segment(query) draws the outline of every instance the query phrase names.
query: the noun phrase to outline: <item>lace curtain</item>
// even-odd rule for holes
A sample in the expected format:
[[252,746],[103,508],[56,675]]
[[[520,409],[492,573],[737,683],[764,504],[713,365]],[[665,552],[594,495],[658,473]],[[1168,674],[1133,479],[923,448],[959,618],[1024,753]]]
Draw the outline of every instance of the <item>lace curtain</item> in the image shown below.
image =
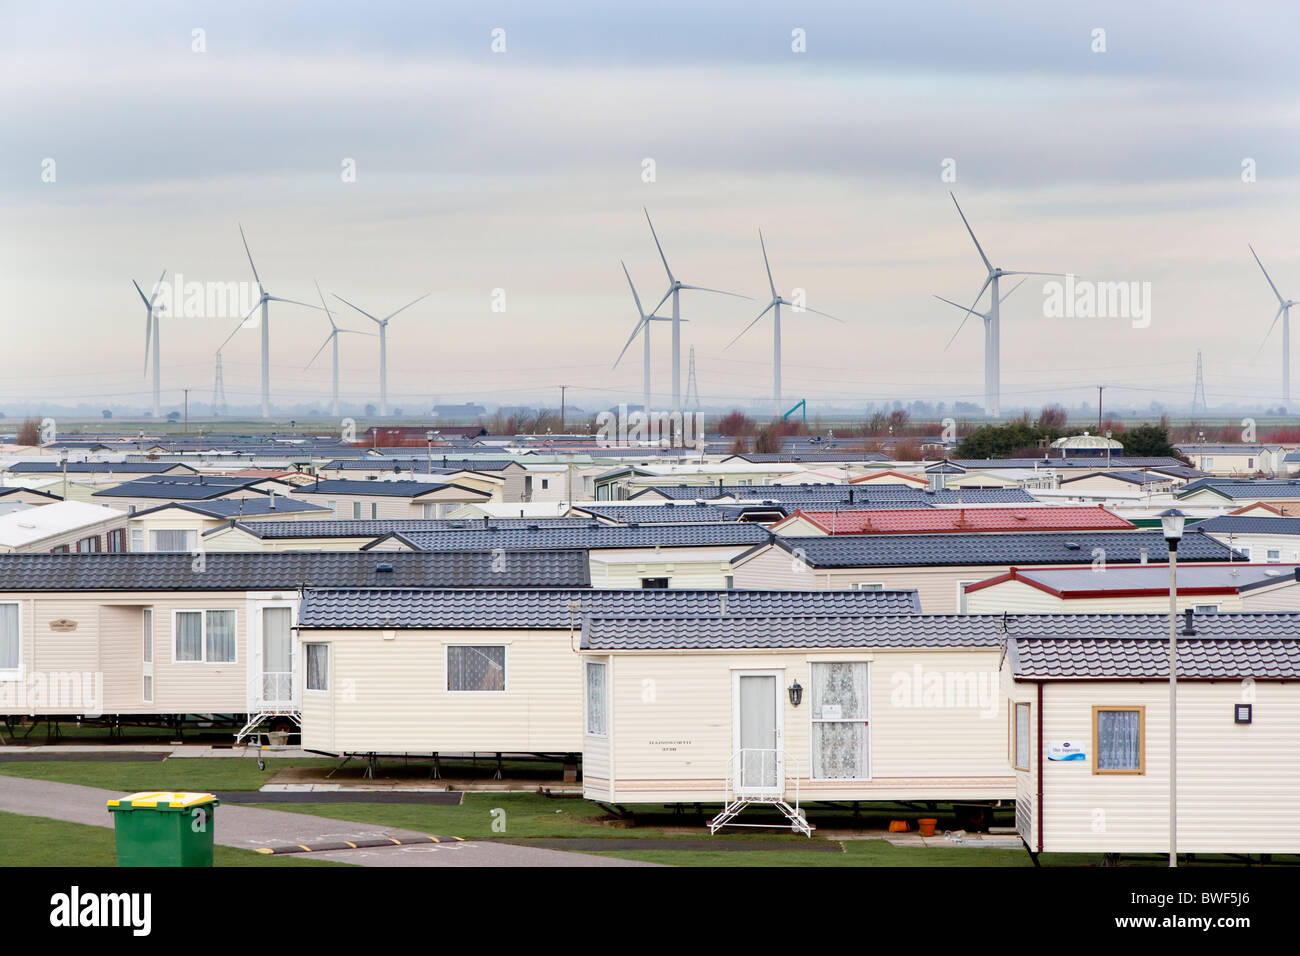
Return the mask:
[[822,779],[863,779],[867,777],[867,719],[868,715],[867,664],[863,662],[812,663],[811,671],[813,719],[812,730],[812,777]]
[[1139,770],[1141,765],[1140,717],[1139,711],[1097,711],[1097,737],[1098,743],[1097,768],[1103,770]]
[[176,614],[176,661],[201,661],[203,657],[202,628],[202,612],[187,611]]
[[454,645],[447,648],[448,691],[504,691],[505,675],[505,646],[462,646]]
[[207,662],[233,662],[235,658],[235,612],[227,610],[207,612],[207,633],[206,638]]
[[598,736],[605,736],[607,732],[606,709],[606,664],[596,662],[588,662],[586,666],[587,716],[587,734]]
[[0,669],[16,669],[19,665],[20,654],[19,607],[17,603],[0,605]]
[[328,658],[329,644],[306,644],[306,689],[311,690],[328,690],[327,676],[328,672]]

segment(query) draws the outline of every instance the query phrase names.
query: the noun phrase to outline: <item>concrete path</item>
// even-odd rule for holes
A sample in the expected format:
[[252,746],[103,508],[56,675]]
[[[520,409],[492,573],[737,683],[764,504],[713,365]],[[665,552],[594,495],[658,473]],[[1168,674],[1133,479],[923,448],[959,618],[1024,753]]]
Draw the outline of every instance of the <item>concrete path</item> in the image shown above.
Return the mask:
[[[275,810],[222,805],[215,815],[215,840],[218,844],[249,850],[297,844],[356,842],[380,838],[407,839],[426,836],[414,831]],[[373,849],[331,851],[310,856],[367,866],[624,866],[644,864],[589,854],[485,842],[467,841]],[[122,796],[118,792],[83,786],[2,775],[0,779],[0,811],[106,827],[114,825],[105,801]]]

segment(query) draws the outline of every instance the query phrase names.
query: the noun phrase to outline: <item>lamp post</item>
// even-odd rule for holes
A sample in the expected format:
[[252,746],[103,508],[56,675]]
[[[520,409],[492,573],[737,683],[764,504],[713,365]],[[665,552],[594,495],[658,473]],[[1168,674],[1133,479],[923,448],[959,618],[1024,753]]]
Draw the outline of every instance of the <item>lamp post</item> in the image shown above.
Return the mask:
[[1185,515],[1176,509],[1170,509],[1160,514],[1163,535],[1167,543],[1170,574],[1169,703],[1169,867],[1177,867],[1177,740],[1176,717],[1177,685],[1176,680],[1177,652],[1177,591],[1176,584],[1177,546],[1182,537]]
[[427,470],[429,475],[432,476],[432,442],[435,435],[434,431],[431,430],[426,432],[427,448]]

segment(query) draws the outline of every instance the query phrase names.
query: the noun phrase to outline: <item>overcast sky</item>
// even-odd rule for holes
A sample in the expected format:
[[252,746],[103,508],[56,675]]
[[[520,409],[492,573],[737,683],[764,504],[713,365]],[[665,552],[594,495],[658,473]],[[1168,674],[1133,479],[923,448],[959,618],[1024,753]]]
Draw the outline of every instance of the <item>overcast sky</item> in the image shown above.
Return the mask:
[[[974,319],[944,352],[962,314],[930,295],[970,301],[985,272],[946,192],[952,188],[995,266],[1151,284],[1151,326],[1122,319],[1045,318],[1042,279],[1030,280],[1003,305],[1003,407],[1094,400],[1098,383],[1121,405],[1190,400],[1197,348],[1204,349],[1208,401],[1280,401],[1281,330],[1256,357],[1278,304],[1246,247],[1252,242],[1284,295],[1300,296],[1300,242],[1296,227],[1300,119],[1295,43],[1300,11],[1294,3],[698,3],[221,3],[0,3],[0,295],[7,355],[0,386],[5,411],[29,397],[145,406],[143,307],[129,282],[149,288],[164,267],[190,281],[251,281],[237,226],[242,222],[263,282],[273,295],[316,302],[314,284],[384,315],[426,291],[433,295],[393,320],[389,335],[391,404],[557,398],[560,383],[584,407],[641,396],[639,342],[611,369],[637,318],[618,260],[624,259],[648,307],[667,285],[640,207],[648,206],[673,269],[683,281],[754,295],[756,302],[687,293],[684,347],[695,346],[700,393],[707,404],[760,398],[771,393],[771,320],[723,350],[769,298],[757,236],[763,229],[778,290],[807,289],[808,305],[843,318],[844,326],[811,314],[784,317],[785,395],[817,402],[923,397],[981,401],[984,340]],[[323,403],[329,388],[328,353],[303,370],[329,330],[322,312],[272,304],[273,400]],[[162,321],[164,402],[210,397],[215,353],[238,319],[175,316]],[[224,350],[226,394],[233,405],[257,398],[259,332],[243,329]],[[351,335],[343,340],[344,397],[361,402],[377,396],[378,340]],[[666,324],[654,327],[655,396],[666,402],[671,361]],[[371,324],[330,297],[350,328]],[[793,30],[804,30],[806,53],[792,51]],[[492,52],[493,29],[504,30],[505,52]],[[505,312],[493,312],[493,290],[505,290]]]

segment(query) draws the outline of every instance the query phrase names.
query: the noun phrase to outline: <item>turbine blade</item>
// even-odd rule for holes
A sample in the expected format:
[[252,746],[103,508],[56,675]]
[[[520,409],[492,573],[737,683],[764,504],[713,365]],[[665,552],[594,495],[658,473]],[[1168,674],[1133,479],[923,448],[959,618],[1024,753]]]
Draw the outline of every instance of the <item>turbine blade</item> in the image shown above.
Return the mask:
[[253,313],[260,306],[260,302],[259,305],[255,305],[253,309],[247,315],[243,317],[217,351],[219,353],[224,350],[225,346],[230,342],[238,331],[243,328],[243,324]]
[[152,309],[156,301],[158,296],[161,292],[161,286],[167,270],[165,268],[160,275],[158,282],[155,285],[154,295],[150,298],[149,303],[150,308]]
[[727,350],[758,322],[764,315],[778,304],[775,299],[763,310],[743,330],[724,347],[723,352]]
[[703,291],[718,294],[726,295],[753,301],[753,297],[721,290],[684,284],[679,287],[684,290]]
[[133,278],[132,282],[142,300],[148,309],[153,308],[150,300],[143,292],[136,281]]
[[[670,288],[652,310],[648,315],[653,318],[662,318],[654,314],[665,303],[672,294],[672,289]],[[667,317],[661,317],[671,320],[671,316]]]
[[620,353],[613,366],[616,369],[629,348],[635,340],[642,327],[648,321],[644,316],[636,325],[630,337]]
[[1251,252],[1269,284],[1280,303],[1285,301],[1270,277],[1252,246],[1248,246]]
[[150,351],[153,317],[152,308],[146,312],[146,343],[144,357],[144,368],[143,375],[147,376]]
[[976,238],[953,193],[950,191],[951,196],[959,214],[973,241],[981,258],[990,273],[995,270]]
[[1026,281],[1028,277],[1022,278],[1022,279],[999,299],[999,303],[1003,302]]
[[620,260],[620,262],[632,292],[638,311],[639,316],[644,319],[645,315],[639,296],[631,279],[624,261]]
[[791,312],[809,312],[829,318],[843,325],[845,321],[833,315],[814,309],[805,306],[798,309],[791,306]]
[[976,315],[983,317],[983,313],[974,312],[973,309],[959,303],[936,294],[932,296],[941,301],[951,305],[965,312]]
[[974,308],[982,297],[984,290],[992,283],[992,273],[986,279],[970,308],[955,332],[946,345],[944,351],[948,349],[972,314],[979,315],[981,313],[974,312]]
[[760,243],[762,249],[765,266],[773,299],[778,298],[770,268],[770,264],[766,253],[765,244],[762,233],[759,229]]
[[1263,340],[1256,354],[1256,359],[1262,351],[1276,325],[1278,320],[1286,310],[1286,305],[1282,304],[1279,308],[1275,315]]
[[390,320],[401,312],[428,297],[432,293],[426,293],[392,313],[383,320],[385,324]]
[[260,290],[263,288],[254,263],[242,228],[242,224],[239,224],[239,229],[251,267]]
[[[1018,271],[1002,271],[1001,276],[1011,276],[1015,275],[1024,276],[1038,276],[1065,277],[1068,275],[1061,273],[1039,272]],[[1077,274],[1074,278],[1080,278]]]
[[676,281],[668,265],[663,251],[647,209],[643,206],[647,221],[651,229],[654,240],[671,283],[675,283]]
[[314,283],[317,289],[323,308],[326,313],[332,329],[337,330],[338,327],[334,321],[332,314],[320,289],[318,281],[314,280]]
[[382,324],[381,320],[361,309],[337,294],[334,294],[335,297],[364,316],[374,321],[378,324]]
[[270,295],[266,295],[265,298],[270,301],[277,301],[291,304],[295,304],[315,310],[320,310],[320,307],[308,303]]
[[329,345],[337,332],[331,332],[326,338],[324,342],[304,368],[304,371],[309,369],[319,355],[324,351],[325,347]]

